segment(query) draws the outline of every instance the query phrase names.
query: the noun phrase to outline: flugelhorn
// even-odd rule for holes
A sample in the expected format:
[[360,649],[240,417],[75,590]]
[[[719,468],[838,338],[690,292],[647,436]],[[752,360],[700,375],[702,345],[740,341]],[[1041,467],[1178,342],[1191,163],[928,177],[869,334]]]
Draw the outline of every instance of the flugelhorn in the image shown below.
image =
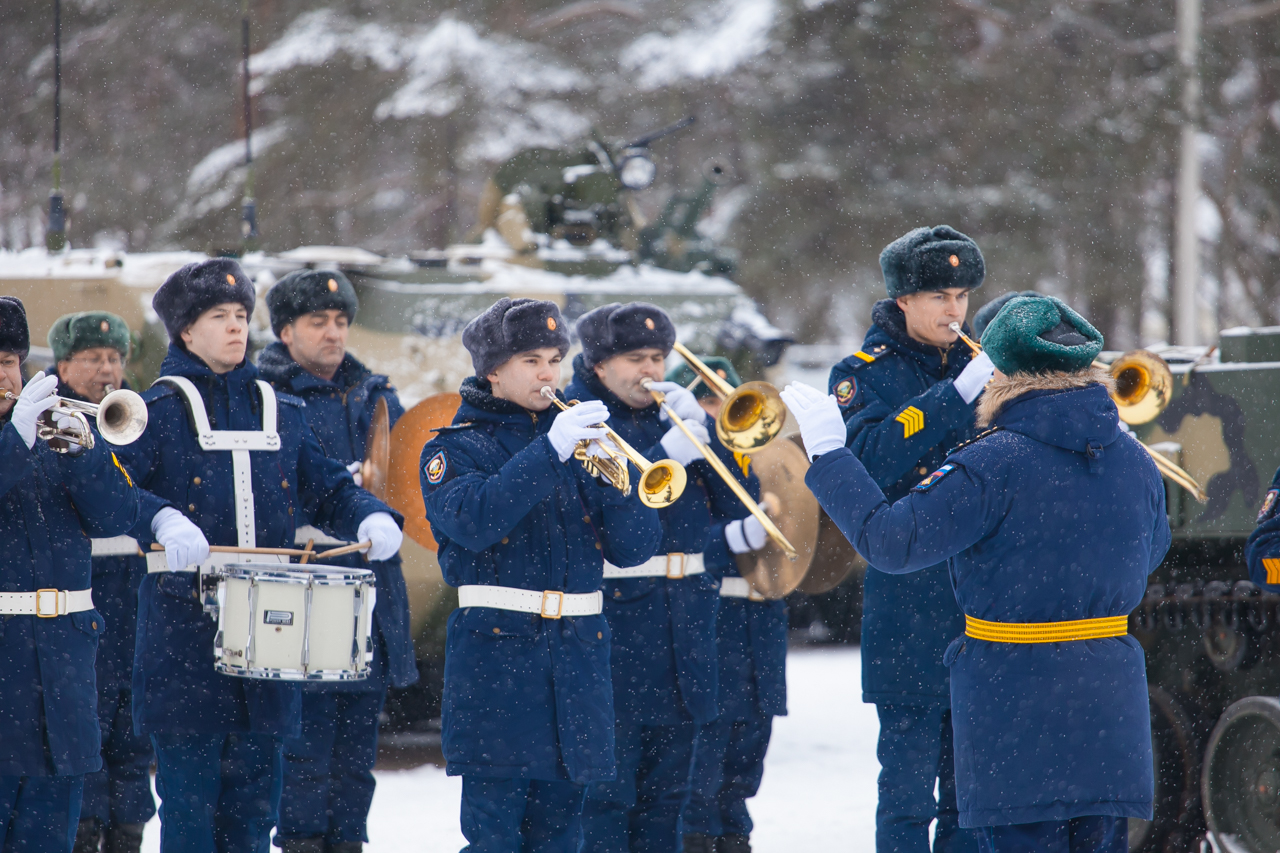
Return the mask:
[[736,452],[746,454],[766,446],[780,435],[786,421],[787,411],[776,387],[769,383],[760,381],[747,382],[735,388],[677,341],[673,348],[699,377],[724,403],[715,421],[716,433],[722,444]]
[[[603,477],[625,494],[630,494],[630,481],[627,463],[633,464],[641,474],[638,496],[645,505],[654,508],[665,508],[680,498],[687,484],[687,474],[683,466],[674,460],[665,459],[650,463],[615,432],[602,424],[608,441],[616,447],[616,451],[603,441],[582,442],[573,454],[591,473]],[[544,386],[540,393],[561,410],[567,410],[570,406],[559,400],[551,386]],[[598,454],[591,454],[585,444],[597,444]]]
[[[47,411],[37,425],[37,438],[51,442],[51,449],[65,454],[72,443],[87,449],[94,448],[95,440],[86,416],[96,417],[99,434],[111,444],[122,445],[133,443],[143,434],[148,422],[148,409],[140,395],[127,389],[111,390],[98,405],[55,395],[56,405]],[[62,414],[72,421],[72,426],[60,428],[53,423],[54,414]],[[19,396],[2,390],[0,398],[17,400]]]
[[714,452],[700,441],[683,421],[665,401],[665,394],[652,387],[653,381],[645,378],[640,384],[648,391],[667,414],[673,424],[680,429],[713,469],[726,483],[773,540],[787,555],[790,560],[796,560],[798,555],[797,551],[775,524],[759,507],[757,503],[732,474]]

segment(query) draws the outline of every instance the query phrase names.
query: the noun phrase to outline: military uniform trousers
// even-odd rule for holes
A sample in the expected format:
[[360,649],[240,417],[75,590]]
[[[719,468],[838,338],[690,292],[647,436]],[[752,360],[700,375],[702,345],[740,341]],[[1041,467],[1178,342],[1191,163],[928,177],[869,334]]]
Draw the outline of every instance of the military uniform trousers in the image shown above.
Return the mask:
[[1108,816],[1088,816],[1064,821],[1052,821],[978,828],[979,848],[982,853],[1126,853],[1128,846],[1127,818]]
[[616,781],[591,784],[583,812],[584,853],[672,853],[681,849],[681,816],[689,801],[692,764],[699,728],[692,720],[668,725],[645,725],[620,717],[615,728]]
[[157,762],[156,788],[161,800],[161,849],[186,853],[270,853],[270,830],[277,824],[277,812],[281,791],[281,738],[259,733],[215,734],[151,735]]
[[150,783],[150,768],[153,758],[152,746],[149,738],[135,734],[132,717],[132,691],[127,687],[100,685],[98,693],[98,710],[102,739],[103,769],[85,775],[81,819],[96,818],[106,827],[122,824],[145,824],[156,814],[156,807]]
[[48,853],[52,851],[69,851],[74,844],[83,788],[83,775],[70,776],[0,776],[0,850],[4,853]]
[[879,796],[876,814],[876,853],[930,853],[929,826],[937,819],[932,853],[975,853],[979,849],[974,831],[959,828],[954,762],[952,721],[949,707],[942,704],[891,704],[882,702],[876,705],[880,724],[877,756],[882,768],[878,781]]
[[583,802],[586,786],[572,782],[463,776],[461,828],[468,845],[462,853],[578,853],[581,838]]
[[756,713],[748,719],[734,720],[723,716],[701,728],[697,741],[689,803],[684,812],[682,833],[688,834],[698,833],[716,837],[728,835],[750,836],[753,825],[745,801],[756,795],[763,776],[764,762],[771,735],[773,715]]

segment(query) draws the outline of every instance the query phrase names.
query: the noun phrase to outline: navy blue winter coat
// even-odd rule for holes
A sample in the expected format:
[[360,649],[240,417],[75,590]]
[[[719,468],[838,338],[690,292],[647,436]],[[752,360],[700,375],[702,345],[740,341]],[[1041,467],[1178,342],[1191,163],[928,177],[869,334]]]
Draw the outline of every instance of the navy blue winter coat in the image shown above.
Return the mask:
[[[386,400],[390,425],[394,426],[404,410],[387,376],[374,374],[350,354],[346,355],[332,381],[320,378],[304,369],[294,361],[283,344],[273,342],[259,357],[258,367],[261,375],[279,391],[294,395],[306,403],[304,414],[315,434],[325,455],[346,465],[364,458],[368,434],[378,400]],[[391,686],[399,688],[412,684],[418,680],[410,622],[409,603],[399,555],[387,561],[369,562],[359,553],[346,558],[337,558],[327,564],[372,569],[376,575],[377,593],[373,627],[375,644],[375,668],[385,667]],[[313,685],[318,689],[358,690],[376,686],[362,681]]]
[[[29,450],[6,414],[0,424],[0,592],[32,592],[40,589],[81,590],[91,587],[90,537],[121,536],[131,528],[138,515],[138,493],[103,442],[75,457],[53,453],[40,439]],[[22,615],[0,616],[0,776],[81,775],[101,768],[94,661],[105,619],[96,609],[50,618]]]
[[[297,684],[226,676],[215,672],[213,652],[216,622],[202,610],[195,572],[168,572],[149,575],[141,584],[133,688],[135,729],[141,734],[213,734],[251,731],[284,736],[296,735],[300,722],[300,695]],[[201,528],[211,545],[237,544],[231,453],[223,451],[201,451],[182,396],[168,384],[159,383],[143,394],[150,415],[147,430],[138,441],[116,451],[141,489],[139,519],[132,532],[146,551],[154,540],[150,526],[156,512],[168,504],[176,507]],[[360,522],[375,511],[400,516],[357,486],[341,462],[326,457],[305,418],[301,400],[277,392],[280,451],[251,453],[258,547],[291,547],[305,508],[312,508],[315,524],[353,542]],[[213,429],[257,431],[263,426],[257,368],[249,363],[218,376],[197,359],[171,344],[160,374],[190,378],[201,394]]]
[[1257,517],[1257,526],[1247,540],[1245,553],[1251,579],[1274,593],[1280,589],[1280,498],[1280,469],[1278,469],[1265,496]]
[[[684,494],[672,506],[658,511],[664,534],[658,553],[702,553],[710,572],[681,579],[651,578],[607,579],[604,584],[605,611],[614,635],[612,664],[615,702],[620,716],[646,725],[668,725],[691,719],[702,725],[717,717],[718,667],[715,626],[720,599],[715,571],[734,562],[723,537],[723,524],[716,530],[716,521],[745,517],[747,510],[706,461],[698,460],[687,466],[688,480]],[[608,425],[650,462],[667,456],[659,441],[670,428],[656,404],[635,410],[607,389],[578,356],[574,361],[574,378],[564,391],[568,400],[603,400],[611,414]],[[708,417],[703,421],[712,437],[712,445],[726,466],[742,480],[739,465],[715,437],[713,422]],[[758,480],[749,478],[758,494]]]
[[[444,580],[454,586],[478,584],[588,594],[600,589],[604,558],[619,566],[637,565],[655,554],[662,534],[655,511],[589,476],[577,461],[561,462],[546,436],[558,410],[534,413],[492,396],[488,381],[470,376],[461,387],[463,402],[453,422],[423,447],[421,473],[427,516],[438,544]],[[449,775],[595,782],[614,777],[614,710],[610,680],[610,626],[603,615],[551,620],[536,615],[485,607],[455,609],[448,620],[442,717],[444,754]]]
[[[1096,374],[1076,374],[1069,381],[1021,382],[1021,376],[988,388],[982,409],[1004,403],[993,423],[997,429],[949,456],[945,465],[892,506],[854,455],[844,448],[821,456],[805,478],[825,510],[875,569],[896,574],[916,572],[947,560],[957,601],[966,615],[996,623],[1041,623],[1127,615],[1142,601],[1149,574],[1159,565],[1171,542],[1163,486],[1157,469],[1137,442],[1119,429],[1116,409],[1102,384],[1079,385]],[[948,648],[959,818],[963,827],[1066,820],[1087,815],[1152,818],[1153,782],[1150,722],[1143,650],[1131,635],[1051,643],[1003,643],[960,637]]]
[[[903,312],[892,299],[877,302],[861,351],[836,365],[830,373],[829,390],[840,404],[847,428],[847,444],[890,500],[896,500],[941,463],[951,449],[974,435],[974,406],[965,403],[952,384],[972,358],[969,350],[960,340],[945,350],[917,342],[907,334]],[[861,635],[863,695],[864,702],[915,704],[946,704],[948,697],[948,673],[941,660],[948,642],[962,629],[963,619],[950,592],[944,566],[938,565],[910,575],[896,576],[870,572],[866,574]]]

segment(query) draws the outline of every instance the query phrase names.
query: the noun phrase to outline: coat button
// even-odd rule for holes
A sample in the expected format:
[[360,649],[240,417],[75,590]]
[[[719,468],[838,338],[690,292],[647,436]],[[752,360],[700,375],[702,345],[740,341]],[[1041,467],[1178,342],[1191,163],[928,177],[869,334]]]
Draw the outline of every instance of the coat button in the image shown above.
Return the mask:
[[604,638],[603,637],[603,633],[602,632],[598,632],[597,634],[597,638],[600,639]]
[[509,544],[509,538],[507,537],[503,537],[501,541],[501,544]]
[[192,503],[192,504],[187,505],[190,512],[195,512],[196,510],[196,505]]
[[583,517],[583,521],[589,524],[591,520],[589,515],[584,515]]
[[928,469],[925,467],[921,467],[917,469],[919,474],[924,475],[928,473]]
[[494,634],[500,634],[502,630],[498,627],[494,627],[492,630]]
[[295,513],[293,507],[289,507],[287,511],[287,515],[291,516]]
[[288,480],[283,480],[282,483],[282,488],[287,490],[289,488],[289,484]]
[[201,485],[202,481],[200,477],[198,476],[197,476],[193,478],[193,484],[197,486]]
[[595,544],[595,546],[598,550],[602,550],[602,544],[598,540]]
[[98,623],[95,621],[91,621],[91,626],[93,630],[97,630],[98,628]]
[[622,594],[621,590],[619,589],[615,589],[613,594],[615,598],[621,598]]

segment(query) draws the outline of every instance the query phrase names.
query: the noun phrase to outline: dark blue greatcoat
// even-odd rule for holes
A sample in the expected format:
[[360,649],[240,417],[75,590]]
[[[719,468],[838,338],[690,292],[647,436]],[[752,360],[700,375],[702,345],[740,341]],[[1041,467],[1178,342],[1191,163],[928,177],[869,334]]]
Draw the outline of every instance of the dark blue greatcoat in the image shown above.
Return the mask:
[[[878,301],[861,351],[836,365],[831,371],[828,390],[838,398],[847,428],[847,446],[853,451],[890,501],[898,499],[943,461],[949,451],[974,435],[974,407],[965,403],[952,384],[972,358],[969,349],[959,340],[947,350],[918,343],[907,334],[904,315],[893,299]],[[941,659],[948,642],[962,630],[963,619],[948,588],[945,567],[941,564],[913,574],[896,576],[872,572],[866,574],[862,629],[863,701],[894,704],[946,704],[949,677]]]
[[[718,716],[718,654],[715,638],[715,622],[721,603],[716,575],[711,571],[677,580],[662,578],[607,579],[604,586],[605,611],[614,634],[612,665],[615,701],[619,716],[644,725],[671,725],[691,719],[700,726]],[[705,461],[699,460],[687,465],[688,481],[684,494],[671,506],[658,511],[664,533],[658,553],[702,553],[708,569],[725,568],[733,562],[723,535],[722,524],[714,536],[715,520],[742,518],[748,511]],[[578,356],[574,361],[574,378],[564,392],[568,400],[603,400],[611,414],[608,425],[650,462],[667,456],[659,441],[671,427],[656,404],[635,410],[607,389]],[[712,446],[731,472],[743,479],[734,455],[715,439],[714,423],[707,417],[704,423],[712,437]],[[758,479],[748,478],[758,494]]]
[[[115,462],[105,441],[75,457],[53,453],[42,440],[29,450],[6,414],[0,421],[0,581],[0,592],[31,592],[41,589],[82,590],[91,587],[91,538],[127,534],[138,516],[138,492]],[[101,768],[94,661],[105,618],[94,609],[52,618],[23,615],[0,616],[0,776],[81,775]]]
[[1272,592],[1280,590],[1280,559],[1280,468],[1275,474],[1257,517],[1257,526],[1248,538],[1245,551],[1246,559],[1252,580]]
[[[1159,565],[1170,544],[1163,485],[1157,469],[1137,442],[1119,429],[1116,409],[1102,385],[1030,392],[1014,396],[1025,385],[1014,385],[994,423],[998,430],[955,452],[938,472],[893,505],[848,449],[832,451],[816,460],[805,479],[826,511],[869,563],[884,573],[910,574],[947,560],[957,601],[966,615],[997,623],[1042,623],[1128,615],[1143,599],[1148,575]],[[1052,643],[997,643],[961,636],[948,649],[960,825],[967,827],[1067,820],[1088,815],[1152,818],[1153,785],[1150,722],[1143,651],[1132,635]]]
[[[656,553],[661,533],[656,512],[590,477],[575,460],[562,464],[546,435],[558,411],[535,413],[492,396],[488,381],[471,376],[462,385],[463,402],[453,422],[424,447],[421,466],[427,518],[439,545],[439,558],[446,582],[454,586],[475,584],[582,593],[600,590],[604,558],[619,566],[637,565]],[[537,615],[484,607],[455,609],[448,621],[442,723],[447,772],[452,775],[590,782],[612,779],[614,772],[614,710],[610,680],[610,626],[603,615],[549,620]]]
[[[300,720],[300,697],[297,684],[227,676],[215,673],[213,653],[216,622],[205,613],[197,594],[197,575],[189,571],[151,574],[141,584],[133,687],[135,728],[142,734],[217,734],[249,731],[282,736],[296,735]],[[146,551],[152,542],[151,521],[166,504],[177,507],[204,532],[211,545],[236,545],[231,453],[201,450],[181,394],[163,382],[143,393],[150,414],[147,430],[137,442],[116,451],[141,488],[139,520],[132,532]],[[340,461],[327,459],[304,417],[302,401],[277,392],[280,451],[251,453],[258,547],[293,547],[295,530],[306,508],[314,508],[314,524],[354,541],[359,523],[373,512],[394,512],[356,485]],[[262,426],[257,367],[248,363],[219,376],[197,359],[171,344],[160,374],[186,376],[200,391],[213,429],[258,431]]]
[[[350,354],[346,355],[332,381],[315,376],[296,363],[283,344],[273,343],[262,352],[258,364],[261,375],[279,391],[294,395],[306,403],[304,414],[327,457],[347,464],[364,459],[368,434],[378,400],[386,400],[390,425],[394,426],[404,410],[387,376],[373,373]],[[367,562],[362,555],[356,554],[347,559],[338,558],[326,564],[372,569],[376,574],[377,594],[373,625],[376,655],[383,659],[374,666],[380,671],[385,670],[391,686],[399,688],[413,684],[418,678],[410,626],[409,602],[399,555],[387,561]],[[321,687],[330,690],[375,690],[377,678],[365,681],[330,683]]]

